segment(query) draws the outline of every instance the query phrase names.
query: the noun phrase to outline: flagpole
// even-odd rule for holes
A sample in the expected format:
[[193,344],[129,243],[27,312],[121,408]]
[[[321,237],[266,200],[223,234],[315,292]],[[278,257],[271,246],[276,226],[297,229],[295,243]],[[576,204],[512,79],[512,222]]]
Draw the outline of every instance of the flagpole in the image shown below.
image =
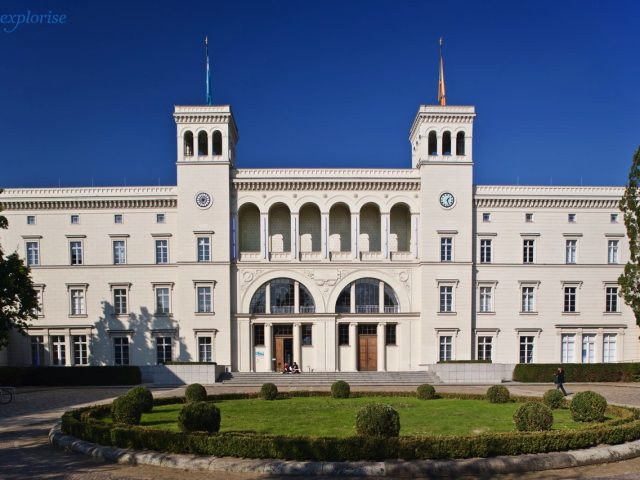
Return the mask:
[[209,64],[208,43],[208,36],[205,36],[205,45],[206,67],[206,105],[212,105],[212,100],[210,80],[210,68]]

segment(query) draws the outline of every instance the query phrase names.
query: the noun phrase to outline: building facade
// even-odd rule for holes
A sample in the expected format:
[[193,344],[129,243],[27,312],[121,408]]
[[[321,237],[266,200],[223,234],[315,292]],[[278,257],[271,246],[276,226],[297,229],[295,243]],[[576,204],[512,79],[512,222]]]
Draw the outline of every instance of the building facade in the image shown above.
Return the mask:
[[177,186],[161,187],[7,189],[0,198],[10,229],[0,231],[0,242],[6,251],[18,251],[30,266],[41,301],[39,316],[25,337],[13,334],[9,346],[0,353],[0,365],[152,365],[169,361],[216,362],[234,371],[276,371],[295,360],[304,371],[420,371],[439,361],[483,359],[496,363],[611,362],[638,360],[638,329],[631,311],[618,295],[617,279],[629,257],[624,225],[617,207],[623,187],[482,186],[473,184],[473,140],[474,106],[420,106],[410,131],[411,169],[236,169],[238,133],[230,106],[177,106],[174,113],[177,129]]

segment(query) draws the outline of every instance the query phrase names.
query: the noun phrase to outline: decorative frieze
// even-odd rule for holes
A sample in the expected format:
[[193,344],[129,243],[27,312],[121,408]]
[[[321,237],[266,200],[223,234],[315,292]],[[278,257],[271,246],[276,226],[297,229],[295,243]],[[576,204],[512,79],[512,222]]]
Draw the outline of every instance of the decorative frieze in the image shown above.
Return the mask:
[[31,211],[38,210],[70,210],[93,209],[136,209],[159,208],[177,208],[177,199],[173,198],[165,198],[163,199],[112,199],[90,200],[86,199],[68,200],[38,200],[12,201],[0,202],[3,210],[27,210]]
[[238,191],[420,191],[420,180],[412,181],[344,181],[340,180],[332,181],[297,181],[259,180],[233,180],[233,187]]

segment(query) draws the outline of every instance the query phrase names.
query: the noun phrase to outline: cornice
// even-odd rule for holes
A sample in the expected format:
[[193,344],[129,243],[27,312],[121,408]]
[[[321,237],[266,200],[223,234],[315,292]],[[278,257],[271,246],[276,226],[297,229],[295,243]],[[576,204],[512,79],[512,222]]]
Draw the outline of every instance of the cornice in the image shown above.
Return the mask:
[[584,209],[618,209],[619,202],[619,198],[613,199],[566,198],[497,198],[475,198],[475,208],[482,208],[561,208]]
[[420,180],[390,181],[309,181],[245,180],[233,180],[233,186],[236,191],[347,191],[419,191],[421,187]]
[[476,208],[563,208],[586,209],[612,209],[617,210],[620,199],[624,192],[624,187],[610,186],[527,186],[505,185],[484,185],[475,187],[474,201]]
[[236,169],[232,171],[232,179],[247,179],[256,180],[263,179],[267,180],[280,179],[298,179],[303,178],[307,180],[320,179],[326,179],[333,180],[345,178],[358,179],[407,179],[420,179],[420,172],[416,169],[360,169],[356,168],[342,169],[298,169],[294,168],[284,169]]
[[116,199],[90,200],[86,199],[68,200],[55,200],[51,199],[33,200],[35,199],[0,202],[1,208],[8,211],[13,210],[70,210],[93,209],[135,209],[158,208],[177,208],[177,199],[173,198],[169,199]]

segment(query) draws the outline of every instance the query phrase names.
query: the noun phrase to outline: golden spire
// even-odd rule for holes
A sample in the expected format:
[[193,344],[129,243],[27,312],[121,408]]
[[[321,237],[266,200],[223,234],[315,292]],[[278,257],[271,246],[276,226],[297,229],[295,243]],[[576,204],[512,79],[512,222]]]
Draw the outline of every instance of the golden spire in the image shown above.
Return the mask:
[[443,40],[441,36],[439,40],[440,50],[440,67],[438,87],[438,102],[440,106],[446,106],[446,96],[444,74],[443,54],[442,51]]

